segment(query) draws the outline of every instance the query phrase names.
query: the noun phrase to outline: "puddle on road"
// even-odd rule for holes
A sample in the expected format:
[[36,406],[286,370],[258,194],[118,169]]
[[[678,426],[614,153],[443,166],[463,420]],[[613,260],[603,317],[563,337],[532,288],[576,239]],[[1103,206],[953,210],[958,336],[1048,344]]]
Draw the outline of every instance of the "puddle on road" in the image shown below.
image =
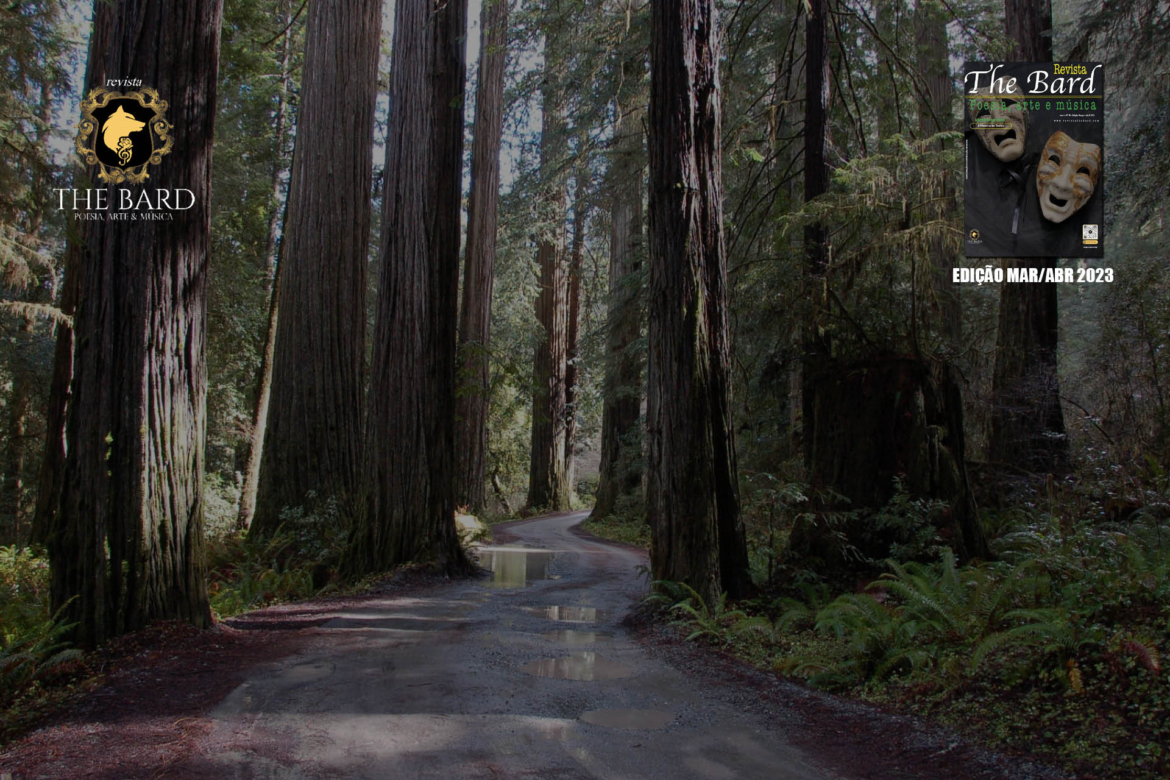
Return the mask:
[[553,579],[548,570],[555,553],[545,550],[531,550],[523,548],[497,548],[479,548],[478,553],[480,564],[493,572],[493,578],[487,587],[498,588],[522,588],[536,580]]
[[675,713],[659,710],[625,709],[612,709],[610,710],[597,710],[585,712],[580,719],[584,722],[609,728],[650,730],[666,728],[675,718]]
[[579,622],[584,623],[595,622],[604,615],[603,611],[590,607],[562,606],[551,606],[547,607],[523,607],[522,609],[529,614],[560,622]]
[[613,634],[609,632],[599,632],[572,630],[567,630],[546,631],[542,636],[555,642],[573,645],[612,641]]
[[633,672],[629,666],[605,658],[594,652],[582,651],[558,658],[538,659],[530,662],[523,667],[523,671],[534,676],[557,679],[588,681],[620,679],[632,676]]
[[335,669],[333,663],[305,663],[293,666],[284,670],[280,675],[283,679],[295,682],[308,682],[322,679],[331,675]]

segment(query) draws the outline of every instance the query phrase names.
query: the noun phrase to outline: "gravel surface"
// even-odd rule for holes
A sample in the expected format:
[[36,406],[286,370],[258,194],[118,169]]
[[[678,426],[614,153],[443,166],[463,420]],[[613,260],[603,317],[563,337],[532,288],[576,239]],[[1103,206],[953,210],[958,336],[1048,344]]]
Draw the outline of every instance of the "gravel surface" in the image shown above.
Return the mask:
[[647,564],[644,550],[597,540],[576,528],[586,512],[554,515],[497,526],[480,559],[496,571],[481,578],[454,582],[416,574],[406,583],[391,583],[364,597],[319,601],[268,610],[232,622],[209,644],[206,631],[178,651],[169,662],[128,668],[68,716],[31,735],[0,758],[0,772],[13,772],[13,780],[37,777],[314,778],[808,778],[1055,778],[1061,775],[1021,758],[992,754],[914,719],[809,691],[706,648],[682,642],[676,629],[630,617],[647,586],[636,568]]

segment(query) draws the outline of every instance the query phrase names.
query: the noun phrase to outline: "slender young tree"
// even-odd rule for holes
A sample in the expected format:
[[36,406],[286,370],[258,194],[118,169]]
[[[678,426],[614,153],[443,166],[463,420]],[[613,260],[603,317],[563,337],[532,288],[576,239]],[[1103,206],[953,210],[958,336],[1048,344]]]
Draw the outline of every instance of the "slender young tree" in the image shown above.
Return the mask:
[[[1042,472],[1062,471],[1068,464],[1069,446],[1062,410],[1057,365],[1058,339],[1058,292],[1056,282],[1035,284],[1004,284],[1001,289],[996,355],[992,381],[993,405],[990,423],[989,458],[992,462],[1017,464]],[[1051,0],[1005,0],[1006,34],[1015,44],[1011,59],[1024,61],[1045,61],[1053,59]],[[1011,261],[1020,267],[1039,268],[1055,267],[1056,258],[1030,258]]]
[[60,502],[46,534],[52,569],[52,603],[74,623],[75,640],[88,646],[156,619],[184,619],[202,627],[210,622],[205,580],[202,504],[206,391],[205,339],[212,142],[222,6],[220,0],[122,0],[95,5],[86,87],[104,85],[107,79],[139,78],[168,101],[167,118],[173,125],[174,148],[143,184],[130,185],[131,191],[190,188],[195,204],[167,221],[88,220],[74,267],[78,271],[72,387]]
[[283,153],[289,118],[289,98],[291,83],[293,21],[287,0],[282,5],[282,11],[277,22],[284,27],[281,44],[280,79],[274,122],[274,136],[277,146],[277,164],[273,165],[271,183],[274,206],[269,217],[263,261],[266,275],[270,280],[268,315],[257,383],[247,461],[241,493],[237,527],[242,530],[249,527],[255,511],[271,394],[273,361],[275,354],[280,296],[281,276],[277,255],[278,238],[283,210],[275,205],[279,203],[284,176],[287,170]]
[[534,361],[530,475],[527,501],[528,507],[560,510],[569,508],[571,486],[566,469],[566,385],[568,310],[568,271],[564,248],[565,182],[560,170],[568,153],[565,147],[563,88],[554,39],[549,33],[546,42],[546,70],[542,93],[542,132],[540,152],[540,168],[544,186],[543,201],[546,226],[538,244],[537,260],[540,271],[539,292],[534,309],[540,330]]
[[[639,423],[642,392],[642,360],[630,348],[641,335],[642,320],[639,295],[642,256],[643,190],[644,173],[642,113],[630,90],[641,82],[645,69],[640,55],[622,62],[623,86],[614,105],[617,118],[609,185],[611,193],[610,213],[609,307],[607,317],[607,361],[604,380],[601,438],[601,460],[594,516],[604,517],[613,513],[620,497],[634,495],[641,489],[641,434]],[[622,456],[634,449],[633,456]]]
[[332,498],[348,505],[355,497],[360,463],[364,378],[364,343],[367,246],[370,227],[373,128],[376,99],[381,6],[376,0],[310,0],[296,142],[290,177],[286,221],[281,253],[280,308],[285,314],[277,318],[267,425],[252,532],[269,535],[280,525],[282,508],[305,505],[311,492],[320,502]]
[[438,7],[430,0],[399,0],[396,10],[384,193],[382,275],[378,298],[368,422],[365,441],[364,504],[352,530],[346,570],[351,576],[381,571],[407,560],[430,560],[452,573],[470,569],[455,526],[455,458],[456,341],[465,60],[463,38],[466,22],[466,0],[449,0]]
[[686,582],[711,603],[721,589],[738,598],[749,589],[746,545],[740,516],[735,454],[729,399],[729,353],[726,266],[722,207],[720,41],[715,0],[651,0],[651,86],[649,110],[650,226],[649,368],[648,373],[648,517],[652,532],[651,558],[654,578]]
[[456,483],[456,502],[474,512],[482,511],[485,504],[486,425],[490,387],[489,366],[490,326],[495,259],[500,177],[499,163],[503,123],[504,81],[507,62],[508,0],[486,0],[483,9],[477,95],[471,159],[471,189],[468,207],[468,221],[463,290],[459,315],[460,375],[462,383],[456,404],[458,469]]

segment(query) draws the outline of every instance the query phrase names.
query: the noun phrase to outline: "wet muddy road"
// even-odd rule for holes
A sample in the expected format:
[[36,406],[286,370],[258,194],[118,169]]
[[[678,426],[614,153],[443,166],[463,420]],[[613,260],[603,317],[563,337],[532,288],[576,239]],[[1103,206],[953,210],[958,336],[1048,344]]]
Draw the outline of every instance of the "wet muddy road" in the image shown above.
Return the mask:
[[301,651],[271,666],[259,668],[211,713],[215,725],[199,753],[225,777],[248,778],[650,778],[830,778],[777,730],[716,695],[709,685],[654,658],[621,627],[622,619],[646,588],[635,567],[647,563],[642,552],[578,536],[571,531],[586,512],[530,520],[507,528],[508,543],[480,548],[481,564],[495,572],[493,578],[442,586],[421,596],[375,600],[330,619]]

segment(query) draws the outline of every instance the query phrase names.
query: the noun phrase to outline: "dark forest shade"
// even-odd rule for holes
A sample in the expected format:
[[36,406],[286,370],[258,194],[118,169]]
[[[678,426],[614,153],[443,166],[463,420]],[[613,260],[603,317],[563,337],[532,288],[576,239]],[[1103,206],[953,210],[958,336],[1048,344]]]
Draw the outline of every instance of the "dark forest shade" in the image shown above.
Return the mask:
[[[804,199],[806,203],[824,194],[828,189],[829,176],[825,161],[825,148],[828,126],[831,75],[826,26],[828,11],[828,0],[812,0],[805,8],[805,112],[803,136],[804,140]],[[824,284],[828,255],[828,230],[819,222],[806,227],[804,231],[805,262],[803,271],[806,294],[810,308],[810,318],[803,324],[801,373],[802,379],[802,440],[806,469],[812,470],[812,443],[816,421],[816,386],[812,380],[831,351],[827,336],[822,335],[822,322],[825,315]]]
[[52,602],[75,624],[74,637],[87,646],[158,619],[184,619],[202,627],[210,622],[205,579],[203,500],[206,386],[205,345],[212,143],[222,7],[219,0],[97,3],[86,83],[91,88],[110,78],[139,78],[169,102],[167,118],[173,125],[174,147],[138,189],[187,188],[195,195],[192,209],[173,212],[173,221],[87,221],[77,271],[73,384],[66,432],[68,444],[58,509],[46,530],[52,569]]
[[563,96],[553,47],[546,45],[549,73],[542,88],[542,107],[541,168],[546,225],[538,243],[539,293],[535,303],[535,313],[540,329],[534,355],[531,454],[527,505],[533,509],[563,510],[569,508],[571,488],[566,467],[566,366],[568,342],[568,302],[569,274],[564,242],[565,183],[559,171],[567,154],[565,145]]
[[500,157],[504,101],[504,79],[507,62],[508,0],[487,0],[484,4],[477,94],[471,158],[471,181],[463,289],[459,315],[460,373],[461,386],[456,405],[458,470],[456,481],[456,502],[477,514],[485,507],[485,465],[489,390],[489,358],[491,307],[495,263],[500,174]]
[[738,598],[749,589],[747,554],[739,508],[735,453],[730,416],[726,263],[723,233],[719,32],[714,0],[653,0],[651,7],[651,88],[649,109],[650,235],[648,406],[648,518],[652,531],[651,559],[654,578],[686,582],[709,602],[722,590]]
[[[639,422],[642,393],[642,358],[631,348],[641,335],[641,313],[639,305],[639,288],[643,246],[643,147],[642,114],[624,90],[617,98],[617,120],[609,185],[611,189],[609,295],[601,438],[601,457],[598,485],[593,516],[604,517],[614,513],[620,497],[636,495],[641,487],[642,448]],[[639,85],[645,70],[639,56],[623,62],[623,84]]]
[[377,0],[310,0],[304,66],[281,260],[280,298],[267,425],[252,532],[269,535],[279,526],[283,508],[304,506],[311,491],[320,502],[332,498],[348,503],[356,493],[363,407],[366,268],[371,206],[372,149],[381,10]]
[[[1001,288],[996,355],[992,384],[993,406],[991,414],[988,459],[994,463],[1011,464],[1042,472],[1060,471],[1068,466],[1069,446],[1061,403],[1057,369],[1058,333],[1058,294],[1056,282],[1034,284],[1004,284]],[[1016,44],[1010,59],[1025,61],[1048,61],[1053,58],[1051,0],[1005,0],[1006,34]],[[1017,267],[1040,268],[1056,267],[1056,257],[1008,261]]]
[[455,527],[455,477],[456,329],[459,261],[461,174],[463,130],[465,0],[451,0],[436,9],[431,0],[399,0],[396,10],[387,148],[384,194],[382,266],[374,343],[368,420],[364,452],[363,504],[352,530],[346,568],[350,576],[382,571],[407,560],[432,560],[451,573],[470,568]]

